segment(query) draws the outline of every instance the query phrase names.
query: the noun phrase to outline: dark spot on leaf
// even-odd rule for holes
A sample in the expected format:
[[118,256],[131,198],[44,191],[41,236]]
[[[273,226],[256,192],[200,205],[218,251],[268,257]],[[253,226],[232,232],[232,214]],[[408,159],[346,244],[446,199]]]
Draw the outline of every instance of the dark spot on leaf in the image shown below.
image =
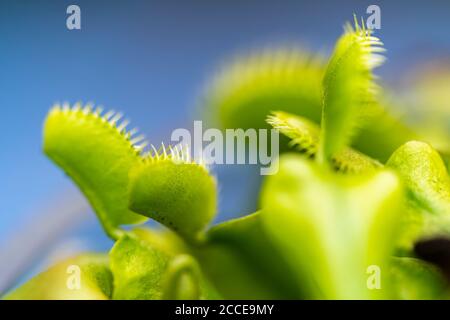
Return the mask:
[[435,265],[441,269],[450,282],[450,238],[444,237],[437,237],[435,238],[421,240],[415,244],[414,249],[415,254],[420,258]]

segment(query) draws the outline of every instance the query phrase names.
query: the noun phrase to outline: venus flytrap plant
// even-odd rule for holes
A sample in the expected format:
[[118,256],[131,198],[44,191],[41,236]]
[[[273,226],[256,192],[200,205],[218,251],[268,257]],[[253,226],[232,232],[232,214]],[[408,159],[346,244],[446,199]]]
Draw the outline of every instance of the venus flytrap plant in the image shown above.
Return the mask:
[[[72,108],[65,104],[63,107],[56,106],[49,114],[44,127],[44,149],[47,155],[65,171],[77,184],[90,201],[108,235],[117,241],[110,253],[111,269],[114,279],[114,292],[109,296],[114,299],[160,299],[168,292],[184,291],[185,271],[179,280],[172,272],[181,272],[173,264],[172,260],[185,252],[185,248],[175,236],[162,236],[140,229],[128,232],[121,229],[119,225],[143,222],[146,218],[130,210],[143,210],[158,221],[167,223],[170,228],[177,230],[180,223],[183,228],[179,233],[191,240],[203,229],[215,213],[215,182],[204,166],[192,162],[177,148],[168,154],[164,146],[161,152],[150,153],[142,156],[143,144],[135,145],[143,140],[141,136],[134,138],[135,131],[128,132],[124,130],[128,122],[117,123],[121,116],[110,112],[103,115],[100,109],[93,110],[89,105],[83,108],[79,104]],[[198,270],[194,278],[187,273],[191,282],[202,281],[202,288],[206,282],[200,278]],[[201,289],[201,297],[211,297]],[[200,286],[197,282],[189,285]],[[149,194],[146,200],[141,199]],[[22,291],[18,291],[19,299]],[[56,273],[50,269],[50,274]]]
[[[230,128],[267,128],[266,119],[270,112],[277,110],[288,112],[305,118],[316,124],[321,123],[323,94],[322,82],[326,66],[323,58],[298,48],[269,48],[260,53],[251,53],[237,58],[225,65],[213,78],[205,93],[201,103],[203,111],[211,122],[223,129]],[[365,108],[365,116],[371,119],[363,124],[358,123],[358,134],[354,138],[352,145],[358,150],[373,158],[383,162],[387,160],[392,152],[401,145],[409,140],[418,139],[417,134],[391,114],[389,103],[383,100],[376,103],[372,103]],[[367,51],[367,44],[372,40],[368,36],[368,41],[360,44]],[[281,143],[281,151],[289,151],[285,144]],[[370,55],[366,52],[366,57]]]
[[205,228],[214,216],[216,203],[216,183],[204,165],[195,163],[189,159],[188,155],[179,150],[166,150],[164,147],[162,151],[155,151],[147,157],[143,164],[133,169],[130,175],[130,208],[134,211],[150,217],[166,226],[188,241],[190,248],[201,263],[205,272],[213,281],[223,295],[228,298],[280,298],[293,292],[285,276],[288,268],[280,268],[281,258],[273,260],[278,254],[261,229],[258,214],[218,225],[205,233]]
[[[403,211],[408,211],[408,216],[401,215],[402,189],[399,182],[392,192],[396,195],[375,213],[376,207],[384,202],[379,199],[370,208],[360,208],[355,211],[360,215],[373,211],[372,218],[380,222],[361,219],[358,232],[365,228],[387,228],[376,231],[366,230],[363,240],[356,235],[345,245],[345,240],[357,224],[356,213],[352,215],[352,209],[344,209],[328,198],[323,209],[319,203],[314,206],[307,203],[320,193],[322,201],[327,191],[314,190],[313,177],[303,176],[311,168],[300,170],[302,163],[294,164],[294,160],[285,156],[280,159],[280,173],[268,179],[262,199],[265,219],[270,235],[278,238],[279,249],[284,250],[299,272],[299,284],[309,280],[311,294],[321,297],[345,298],[354,294],[359,297],[370,297],[373,292],[365,291],[364,287],[349,287],[344,282],[351,282],[350,277],[361,277],[363,251],[375,255],[385,245],[385,249],[376,259],[382,264],[374,264],[390,271],[386,278],[392,277],[393,288],[387,288],[371,297],[406,297],[437,298],[437,294],[423,294],[423,283],[414,280],[410,275],[418,274],[430,280],[429,284],[442,294],[446,294],[445,284],[439,283],[441,276],[437,276],[422,262],[412,262],[398,258],[394,264],[388,257],[406,242],[410,246],[428,231],[429,235],[437,235],[448,227],[449,176],[437,152],[425,144],[410,142],[395,152],[387,164],[396,169],[405,183],[414,201],[405,204]],[[355,30],[348,28],[338,43],[327,69],[324,80],[324,104],[320,129],[313,123],[303,118],[280,112],[275,113],[267,119],[269,123],[291,139],[291,144],[310,157],[316,157],[321,164],[333,163],[337,171],[343,171],[338,167],[343,164],[354,172],[381,171],[382,164],[348,147],[357,124],[374,104],[372,67],[383,60],[376,55],[374,60],[373,52],[383,52],[378,46],[382,43],[355,22]],[[341,203],[345,198],[345,187],[340,186],[337,193],[330,191]],[[369,194],[370,190],[378,195],[374,187],[369,187],[366,196],[359,195],[366,203],[375,197]],[[301,257],[296,258],[294,249],[289,246],[293,243],[301,243]],[[347,235],[333,236],[333,227],[328,225],[330,221]],[[355,210],[358,202],[357,196],[350,196],[348,205]],[[389,210],[385,207],[389,202],[394,206],[389,217],[374,218],[378,215],[383,216]],[[343,269],[339,272],[339,262],[345,256],[349,257]],[[362,177],[345,177],[351,185]],[[307,182],[304,189],[295,195],[296,187]],[[339,212],[345,212],[344,216],[339,216],[339,222],[332,217]],[[389,190],[389,184],[380,184],[380,190]],[[417,212],[417,200],[421,209],[435,212]],[[389,241],[383,241],[378,234],[388,235]],[[347,253],[338,254],[340,248],[346,248]],[[275,233],[280,229],[287,230],[285,234]],[[301,208],[289,203],[303,203]],[[395,288],[399,280],[403,289]],[[284,162],[292,163],[291,167],[286,168]],[[350,274],[345,273],[359,264]],[[333,185],[329,176],[328,188]],[[314,243],[316,247],[308,247],[308,243]],[[295,176],[294,171],[299,169],[299,176]],[[355,246],[350,245],[354,241],[359,243]],[[398,269],[398,264],[407,266]],[[369,245],[377,241],[381,244]],[[280,221],[283,215],[286,221]],[[321,171],[316,167],[316,173]]]
[[[384,60],[375,52],[382,52],[381,42],[355,21],[355,29],[347,26],[344,34],[339,40],[326,70],[324,80],[324,102],[320,129],[308,120],[283,113],[276,113],[268,119],[269,123],[292,139],[291,144],[298,145],[299,149],[316,158],[318,165],[298,157],[288,155],[280,157],[280,169],[277,175],[267,178],[262,194],[263,220],[268,233],[273,237],[293,268],[297,269],[297,281],[299,286],[306,286],[310,295],[319,298],[345,299],[350,298],[392,298],[394,294],[385,279],[383,290],[370,291],[365,282],[366,270],[370,265],[380,269],[388,269],[390,257],[394,252],[404,190],[395,174],[381,169],[382,164],[348,147],[359,122],[367,112],[367,106],[374,102],[374,84],[371,69]],[[338,171],[352,171],[360,174],[348,176],[337,176],[328,170],[328,165],[334,162]],[[319,194],[322,201],[317,201]]]
[[[219,122],[223,128],[261,128],[271,125],[291,140],[288,146],[298,152],[280,156],[278,173],[265,179],[260,199],[261,211],[208,228],[216,213],[217,182],[204,165],[191,160],[187,152],[178,148],[162,148],[144,154],[140,138],[125,130],[126,123],[117,124],[121,116],[88,107],[57,106],[49,113],[44,128],[44,152],[71,177],[88,199],[107,233],[115,242],[108,256],[87,255],[68,260],[37,276],[7,296],[12,299],[42,298],[133,299],[278,299],[282,298],[371,299],[385,298],[420,299],[449,297],[449,292],[442,273],[434,266],[416,257],[392,257],[397,253],[413,256],[412,247],[420,240],[449,234],[450,180],[445,165],[437,152],[425,143],[409,142],[416,135],[385,111],[375,96],[376,90],[372,69],[382,62],[380,41],[355,21],[355,28],[347,26],[326,68],[321,59],[293,50],[266,51],[262,54],[239,60],[215,80],[205,99],[211,111],[210,117]],[[81,290],[70,292],[65,287],[65,269],[71,262],[79,266],[85,281]],[[160,231],[139,227],[126,230],[120,226],[143,223],[149,217],[168,228]],[[379,270],[381,274],[375,284],[368,282],[367,270]]]
[[[444,164],[439,154],[426,143],[412,141],[399,148],[391,157],[386,165],[396,170],[404,180],[409,192],[409,200],[406,207],[407,214],[403,226],[404,232],[399,232],[399,249],[411,252],[414,242],[421,237],[435,237],[448,234],[448,230],[450,215],[449,205],[450,197],[449,178]],[[270,124],[291,139],[291,144],[295,146],[300,152],[305,153],[309,158],[316,155],[319,138],[319,128],[314,124],[303,118],[282,112],[276,112],[267,118]],[[383,167],[380,163],[350,148],[346,147],[331,159],[334,169],[340,172],[347,172],[359,173]],[[345,171],[340,165],[345,164]]]
[[[287,271],[279,268],[268,268],[275,253],[261,235],[259,224],[243,224],[245,232],[232,232],[227,238],[236,240],[224,241],[213,234],[227,234],[227,228],[219,226],[214,229],[226,231],[212,231],[206,235],[203,231],[215,214],[216,190],[216,183],[204,165],[195,163],[189,159],[188,154],[181,150],[162,147],[158,152],[155,148],[151,153],[137,157],[135,163],[128,168],[128,184],[126,196],[129,208],[135,212],[151,217],[176,232],[193,245],[197,256],[204,264],[213,268],[212,277],[219,285],[228,279],[228,286],[233,286],[239,282],[244,290],[227,289],[221,286],[222,291],[229,297],[257,297],[259,291],[262,297],[280,298],[289,292],[282,289],[287,286],[288,279],[280,281],[279,276]],[[120,235],[110,254],[111,266],[114,277],[114,299],[157,299],[174,293],[165,293],[164,286],[168,279],[177,279],[176,275],[171,275],[171,261],[180,254],[184,254],[188,251],[185,247],[174,252],[167,249],[172,241],[155,235],[142,229],[138,229],[131,232]],[[277,269],[278,277],[272,276],[274,285],[264,285],[260,287],[257,283],[264,283],[267,278],[257,265],[262,263],[268,264],[263,268],[273,273]],[[269,256],[258,254],[263,247],[265,251],[271,252]],[[253,258],[247,260],[244,252],[253,254]],[[234,222],[237,230],[242,229],[240,222]],[[204,243],[199,249],[195,249],[196,243]],[[223,280],[219,280],[215,275],[224,275]],[[98,133],[94,130],[92,140],[96,138]],[[218,296],[213,294],[206,295],[202,292],[202,296]],[[87,131],[92,128],[88,126],[82,129]],[[60,139],[68,133],[62,132]],[[260,275],[255,277],[255,269]],[[100,120],[102,126],[105,120]]]

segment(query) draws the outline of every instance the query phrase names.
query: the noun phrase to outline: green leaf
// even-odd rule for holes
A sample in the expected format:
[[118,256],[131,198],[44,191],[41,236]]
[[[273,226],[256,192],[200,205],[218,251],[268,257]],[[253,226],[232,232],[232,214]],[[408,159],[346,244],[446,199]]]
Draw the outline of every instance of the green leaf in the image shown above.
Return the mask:
[[[305,118],[284,112],[278,111],[269,116],[267,122],[291,139],[290,145],[308,157],[316,157],[319,144],[320,129],[316,124]],[[331,159],[333,166],[336,171],[347,173],[360,173],[374,170],[383,166],[379,162],[349,147],[344,147],[343,150],[335,154]]]
[[97,300],[111,299],[112,291],[112,276],[109,269],[107,256],[98,254],[84,254],[58,263],[50,268],[46,271],[39,274],[21,286],[5,296],[4,299],[15,300]]
[[205,273],[225,299],[290,299],[299,298],[301,294],[291,280],[294,273],[270,240],[262,227],[260,212],[218,224],[209,230],[206,237],[205,243],[192,249],[194,255],[198,258]]
[[134,146],[141,138],[132,138],[132,132],[125,132],[126,121],[119,125],[120,114],[109,112],[102,116],[99,107],[94,112],[89,104],[84,108],[77,104],[72,110],[68,105],[56,106],[50,111],[44,126],[44,150],[47,156],[63,169],[78,186],[90,202],[108,235],[114,239],[120,237],[121,232],[118,225],[141,223],[147,219],[143,216],[135,214],[128,209],[128,175],[131,168],[142,161],[140,155],[140,147]]
[[[385,271],[388,266],[388,260],[394,248],[403,197],[403,190],[397,177],[392,173],[385,170],[363,175],[337,175],[297,155],[287,154],[280,157],[279,172],[267,179],[262,192],[262,212],[263,224],[268,233],[290,264],[297,272],[297,277],[293,279],[299,287],[306,288],[310,298],[347,299],[390,298],[389,281]],[[379,267],[382,273],[381,290],[370,290],[367,286],[367,269],[373,265]]]
[[385,59],[378,53],[383,51],[381,40],[371,35],[371,31],[360,27],[355,20],[355,29],[348,24],[344,34],[338,41],[326,70],[323,82],[323,94],[324,92],[321,126],[322,127],[318,157],[321,162],[327,161],[346,146],[351,144],[351,140],[355,133],[364,115],[368,113],[368,106],[375,101],[374,94],[376,90],[376,86],[373,80],[372,69],[382,63]]
[[324,65],[321,57],[314,56],[304,50],[293,48],[272,48],[257,52],[239,56],[224,65],[210,81],[201,103],[207,119],[211,121],[213,126],[217,126],[224,129],[231,128],[267,128],[265,121],[266,117],[272,110],[277,109],[301,114],[316,121],[320,121],[321,107],[321,82],[323,75]]
[[447,171],[450,175],[450,155],[448,154],[443,154],[442,157],[443,155],[443,159],[445,166],[446,164]]
[[148,243],[136,237],[128,235],[123,235],[115,244],[110,253],[111,267],[114,277],[114,290],[113,299],[126,299],[153,300],[162,298],[162,278],[169,259],[168,255],[154,248]]
[[138,229],[126,234],[116,242],[110,253],[111,267],[114,277],[114,299],[122,299],[153,300],[170,298],[171,299],[202,299],[209,298],[213,299],[219,297],[215,290],[203,276],[196,262],[188,253],[188,249],[179,238],[170,232],[158,232],[145,229]]
[[393,153],[386,165],[398,172],[408,190],[408,208],[401,246],[408,250],[412,248],[413,243],[420,238],[425,238],[443,235],[450,236],[450,179],[444,163],[438,152],[437,152],[429,145],[423,142],[411,141],[402,146]]
[[[398,115],[398,102],[394,103],[388,99],[383,99],[383,94],[377,94],[377,98],[381,101],[364,105],[364,115],[361,115],[362,118],[357,127],[356,134],[353,138],[352,146],[358,150],[371,157],[385,163],[393,152],[400,146],[408,141],[419,139],[419,136],[415,129],[406,123],[402,117]],[[384,96],[391,94],[383,87]]]
[[147,243],[153,248],[167,255],[172,257],[179,254],[183,254],[189,251],[189,248],[185,242],[178,236],[173,232],[165,228],[159,229],[144,227],[138,227],[131,230],[131,234],[135,237]]
[[392,282],[397,299],[412,300],[417,300],[440,299],[448,298],[448,291],[446,279],[436,267],[419,259],[404,257],[399,258],[392,258],[390,270]]
[[130,187],[129,208],[138,213],[150,217],[190,240],[198,239],[206,227],[214,217],[216,210],[216,182],[204,166],[193,162],[173,158],[174,153],[168,154],[164,151],[162,156],[148,157],[146,161],[132,170],[130,177],[131,182]]
[[188,300],[221,299],[221,297],[203,276],[201,272],[200,267],[195,259],[191,255],[183,254],[175,257],[170,263],[165,274],[164,285],[164,293],[163,298],[167,300]]

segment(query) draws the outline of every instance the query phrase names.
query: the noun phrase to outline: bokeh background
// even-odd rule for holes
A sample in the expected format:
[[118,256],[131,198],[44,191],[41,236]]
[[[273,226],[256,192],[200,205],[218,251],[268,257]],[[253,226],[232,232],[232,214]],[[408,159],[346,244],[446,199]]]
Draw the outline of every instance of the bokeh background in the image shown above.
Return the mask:
[[[152,143],[168,142],[173,128],[190,127],[193,119],[201,119],[196,102],[209,78],[224,59],[249,49],[288,43],[299,44],[326,55],[330,53],[345,21],[351,20],[353,15],[366,16],[366,8],[371,4],[380,5],[382,29],[375,33],[386,43],[388,62],[377,71],[385,84],[400,88],[414,66],[450,58],[450,1],[395,1],[329,0],[299,1],[234,0],[146,1],[59,0],[45,1],[1,0],[0,5],[0,106],[1,110],[0,223],[0,292],[18,284],[59,257],[86,250],[107,251],[112,244],[103,233],[93,213],[71,181],[41,153],[41,126],[48,110],[56,102],[90,102],[124,112]],[[251,169],[221,168],[214,169],[220,184],[220,210],[217,221],[253,212],[257,182],[249,178],[253,174]],[[82,30],[69,31],[66,27],[66,7],[74,3],[81,7]]]

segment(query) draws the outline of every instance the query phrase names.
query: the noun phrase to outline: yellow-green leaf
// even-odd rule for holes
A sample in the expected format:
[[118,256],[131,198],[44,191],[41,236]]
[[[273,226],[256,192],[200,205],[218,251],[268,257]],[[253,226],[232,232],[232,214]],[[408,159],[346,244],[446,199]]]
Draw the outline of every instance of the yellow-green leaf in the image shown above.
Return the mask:
[[129,208],[138,213],[150,217],[190,240],[198,238],[213,218],[216,212],[216,181],[204,166],[193,162],[177,161],[169,156],[161,158],[150,157],[143,164],[134,168],[131,173]]
[[110,299],[113,290],[112,277],[108,263],[108,256],[97,254],[84,254],[58,263],[47,270],[39,274],[21,286],[5,296],[5,299],[18,300],[101,300]]
[[[262,195],[262,216],[265,229],[289,263],[297,272],[294,280],[298,286],[306,289],[310,298],[347,299],[389,298],[391,295],[387,273],[388,260],[394,249],[403,197],[403,190],[398,178],[391,172],[383,170],[363,175],[337,175],[297,155],[288,154],[281,156],[278,174],[267,178]],[[371,267],[382,272],[381,290],[370,290],[367,283]]]
[[381,40],[371,35],[371,31],[360,27],[355,21],[355,29],[348,24],[344,33],[338,41],[326,70],[323,82],[323,103],[320,144],[318,156],[319,161],[327,161],[346,146],[351,144],[351,140],[362,120],[364,115],[369,113],[368,106],[375,101],[374,94],[376,87],[372,73],[372,69],[382,63],[384,59],[379,53],[383,51]]
[[141,161],[140,149],[134,145],[141,137],[133,138],[132,133],[125,131],[126,122],[118,124],[121,115],[111,112],[101,115],[101,109],[92,110],[90,105],[83,108],[78,105],[71,109],[67,104],[62,107],[56,105],[48,114],[44,127],[44,151],[48,157],[64,170],[77,185],[87,198],[95,211],[105,230],[113,238],[118,238],[121,232],[118,226],[126,224],[134,224],[144,222],[146,218],[130,211],[128,207],[128,177],[130,169]]

